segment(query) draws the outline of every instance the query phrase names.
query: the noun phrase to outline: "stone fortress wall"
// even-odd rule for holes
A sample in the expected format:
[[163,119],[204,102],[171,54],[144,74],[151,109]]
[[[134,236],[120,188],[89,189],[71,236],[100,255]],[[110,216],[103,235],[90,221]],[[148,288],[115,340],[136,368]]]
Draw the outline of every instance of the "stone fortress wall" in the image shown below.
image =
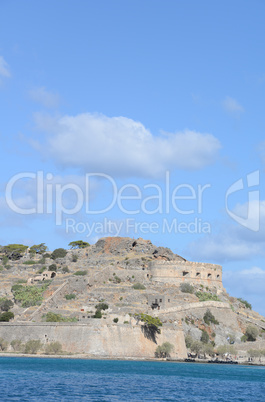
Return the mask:
[[150,274],[152,281],[173,284],[180,284],[185,282],[193,284],[197,284],[212,287],[223,288],[222,279],[222,267],[219,265],[206,263],[192,262],[183,260],[183,261],[176,260],[170,261],[159,260],[157,261],[152,261],[149,266]]

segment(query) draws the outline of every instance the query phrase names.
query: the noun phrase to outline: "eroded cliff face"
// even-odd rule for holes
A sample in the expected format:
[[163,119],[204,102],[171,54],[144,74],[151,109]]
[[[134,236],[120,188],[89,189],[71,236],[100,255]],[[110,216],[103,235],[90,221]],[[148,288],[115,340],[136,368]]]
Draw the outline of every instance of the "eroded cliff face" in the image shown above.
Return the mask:
[[102,321],[98,320],[94,320],[90,324],[72,323],[0,323],[0,337],[9,342],[13,340],[20,340],[24,343],[30,340],[40,340],[44,346],[49,343],[57,341],[61,343],[63,350],[69,353],[82,354],[86,354],[90,356],[106,357],[115,358],[119,357],[126,358],[154,358],[157,346],[165,342],[170,342],[174,347],[172,358],[184,359],[187,355],[183,331],[178,329],[168,328],[162,328],[161,334],[157,334],[156,343],[146,337],[141,329],[141,325],[134,325],[126,324],[122,325],[106,324]]

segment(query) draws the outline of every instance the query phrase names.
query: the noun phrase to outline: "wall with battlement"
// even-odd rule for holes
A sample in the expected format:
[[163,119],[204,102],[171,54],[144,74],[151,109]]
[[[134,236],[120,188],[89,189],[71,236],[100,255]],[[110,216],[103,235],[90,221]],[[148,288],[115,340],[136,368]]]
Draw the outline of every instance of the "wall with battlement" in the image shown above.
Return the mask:
[[153,281],[166,283],[173,284],[180,284],[186,282],[193,284],[201,284],[205,286],[212,287],[222,288],[222,266],[214,264],[204,263],[185,261],[164,261],[160,260],[151,262],[149,266],[151,277]]

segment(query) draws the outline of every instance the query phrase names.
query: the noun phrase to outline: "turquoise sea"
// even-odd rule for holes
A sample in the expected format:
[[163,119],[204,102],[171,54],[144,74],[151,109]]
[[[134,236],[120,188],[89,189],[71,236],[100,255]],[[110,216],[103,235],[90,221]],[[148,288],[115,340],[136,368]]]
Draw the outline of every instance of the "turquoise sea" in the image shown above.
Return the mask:
[[0,401],[7,401],[159,401],[265,401],[265,367],[217,365],[186,363],[156,362],[126,361],[96,360],[64,359],[38,358],[0,357]]

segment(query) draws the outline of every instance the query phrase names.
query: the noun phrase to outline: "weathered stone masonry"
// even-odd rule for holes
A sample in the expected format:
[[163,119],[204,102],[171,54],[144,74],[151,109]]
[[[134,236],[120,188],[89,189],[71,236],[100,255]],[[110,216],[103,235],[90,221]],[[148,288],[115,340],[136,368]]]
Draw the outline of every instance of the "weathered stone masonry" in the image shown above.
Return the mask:
[[152,281],[174,284],[177,285],[186,282],[193,284],[201,284],[205,286],[212,287],[222,288],[222,268],[220,265],[205,263],[194,262],[184,261],[166,261],[160,260],[151,262],[149,267]]

